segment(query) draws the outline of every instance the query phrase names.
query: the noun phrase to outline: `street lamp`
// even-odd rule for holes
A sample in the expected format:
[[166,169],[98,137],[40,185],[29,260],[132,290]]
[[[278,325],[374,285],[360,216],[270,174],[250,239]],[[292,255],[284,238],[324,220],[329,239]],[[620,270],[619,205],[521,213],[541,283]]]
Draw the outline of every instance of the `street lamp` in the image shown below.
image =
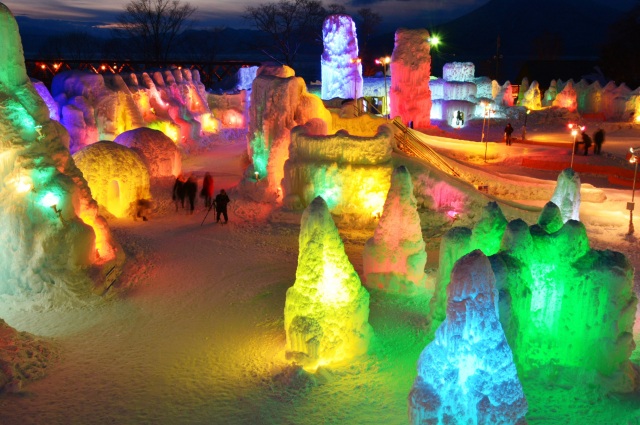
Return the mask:
[[383,105],[384,113],[382,114],[387,115],[388,93],[386,78],[387,74],[387,65],[390,63],[391,59],[389,56],[385,56],[377,59],[375,61],[376,64],[381,65],[383,66],[384,88],[384,93],[385,95]]
[[523,129],[522,134],[522,138],[524,142],[526,139],[526,133],[527,119],[531,111],[530,109],[526,108],[526,113],[525,115]]
[[579,132],[583,132],[586,128],[585,126],[580,126],[576,124],[572,123],[568,123],[568,127],[571,131],[571,135],[573,136],[573,144],[571,152],[572,154],[571,159],[570,168],[573,169],[573,165],[576,148],[576,141],[577,135]]
[[627,203],[627,208],[630,212],[630,217],[628,234],[631,235],[634,233],[633,216],[634,207],[635,189],[638,166],[638,164],[640,161],[640,147],[635,148],[630,148],[630,155],[628,155],[629,161],[630,163],[635,164],[634,170],[634,174],[632,186],[632,197],[631,202]]
[[[488,145],[488,141],[485,137],[485,125],[487,124],[488,116],[491,112],[491,106],[489,103],[485,102],[481,102],[481,106],[482,106],[484,110],[483,117],[483,121],[481,137],[481,142],[485,142],[485,155],[484,160],[486,163]],[[487,132],[488,130],[488,124],[487,126]]]

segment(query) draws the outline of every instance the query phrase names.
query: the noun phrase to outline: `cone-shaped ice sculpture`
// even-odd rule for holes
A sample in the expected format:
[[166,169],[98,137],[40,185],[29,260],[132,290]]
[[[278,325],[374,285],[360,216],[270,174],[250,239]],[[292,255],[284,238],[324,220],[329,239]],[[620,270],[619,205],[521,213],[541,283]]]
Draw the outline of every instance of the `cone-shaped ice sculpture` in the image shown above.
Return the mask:
[[571,219],[579,221],[579,211],[581,199],[580,189],[581,185],[579,176],[572,168],[567,168],[560,173],[554,193],[551,199],[551,201],[559,207],[562,214],[563,222],[566,222]]
[[403,165],[395,169],[391,177],[391,185],[384,206],[383,212],[373,237],[368,240],[365,246],[363,254],[363,263],[365,278],[368,286],[387,290],[392,292],[413,293],[416,289],[425,287],[426,277],[424,270],[427,258],[416,201],[413,191],[413,186],[409,172]]
[[[98,207],[82,174],[71,158],[68,150],[69,136],[60,124],[49,119],[49,109],[34,88],[26,73],[23,51],[16,21],[5,5],[0,3],[0,179],[0,288],[0,294],[30,294],[39,293],[65,297],[70,294],[83,294],[93,288],[88,275],[83,272],[90,266],[117,271],[110,276],[117,276],[124,257],[113,240],[106,222],[98,213]],[[101,277],[99,283],[105,283]]]
[[434,340],[423,351],[418,362],[418,375],[409,396],[409,415],[411,424],[458,424],[470,425],[480,424],[503,425],[526,424],[527,403],[517,373],[512,354],[498,318],[496,305],[498,296],[494,277],[489,260],[480,250],[475,250],[458,261],[454,267],[448,289],[447,320],[438,328]]
[[314,370],[319,366],[347,359],[366,352],[372,331],[368,323],[369,309],[369,294],[361,284],[360,280],[344,251],[343,243],[325,202],[321,197],[316,197],[303,213],[299,241],[299,253],[295,284],[287,290],[284,315],[287,344],[287,356],[294,359],[309,370]]

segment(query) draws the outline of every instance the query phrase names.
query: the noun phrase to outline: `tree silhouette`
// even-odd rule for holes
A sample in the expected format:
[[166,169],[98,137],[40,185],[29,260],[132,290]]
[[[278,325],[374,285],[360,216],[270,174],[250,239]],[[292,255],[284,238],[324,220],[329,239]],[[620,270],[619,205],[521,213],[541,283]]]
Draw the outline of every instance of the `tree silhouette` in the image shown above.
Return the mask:
[[257,6],[250,6],[246,8],[244,15],[245,19],[252,21],[256,29],[264,32],[269,36],[270,42],[255,47],[271,58],[286,65],[292,65],[302,46],[306,43],[320,42],[322,25],[327,13],[320,0],[279,0],[278,2],[264,3]]
[[196,8],[179,0],[132,0],[125,6],[125,12],[119,15],[118,20],[120,27],[120,31],[129,36],[132,43],[137,44],[138,52],[142,52],[146,59],[161,61],[167,60],[178,36],[185,26],[189,17],[195,12]]

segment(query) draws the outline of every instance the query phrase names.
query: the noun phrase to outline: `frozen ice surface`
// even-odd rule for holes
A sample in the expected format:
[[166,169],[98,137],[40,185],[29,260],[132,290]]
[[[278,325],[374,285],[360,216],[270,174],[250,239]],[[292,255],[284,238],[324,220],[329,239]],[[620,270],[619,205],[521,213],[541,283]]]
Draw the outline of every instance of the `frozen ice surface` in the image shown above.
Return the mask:
[[580,175],[570,168],[567,168],[559,174],[556,187],[551,199],[552,202],[559,207],[564,223],[571,219],[572,220],[579,220],[579,214],[581,199],[581,190]]
[[362,64],[358,59],[358,46],[355,23],[349,15],[331,15],[325,18],[322,29],[323,42],[324,48],[321,60],[322,85],[321,94],[322,99],[340,98],[345,99],[356,99],[363,96]]
[[182,162],[181,153],[172,140],[165,135],[160,131],[142,127],[124,132],[117,136],[114,142],[135,150],[144,161],[149,171],[150,177],[166,177],[170,176],[177,177],[181,172]]

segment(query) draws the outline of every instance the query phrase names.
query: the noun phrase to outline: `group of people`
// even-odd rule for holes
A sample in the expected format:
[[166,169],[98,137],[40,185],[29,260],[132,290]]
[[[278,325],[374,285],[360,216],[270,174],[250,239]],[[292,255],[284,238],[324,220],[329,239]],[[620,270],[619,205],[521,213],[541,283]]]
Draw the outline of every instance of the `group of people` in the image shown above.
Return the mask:
[[[188,213],[192,215],[195,209],[196,195],[198,192],[198,179],[192,172],[187,178],[182,173],[177,177],[173,187],[172,198],[178,211],[179,207],[185,209],[185,199],[188,200]],[[219,194],[213,197],[214,191],[214,180],[208,171],[204,176],[202,188],[200,194],[204,201],[205,208],[209,209],[215,208],[217,222],[220,222],[221,215],[224,219],[224,223],[228,222],[227,206],[230,200],[224,189],[220,190]]]
[[[588,151],[591,146],[594,145],[594,154],[600,155],[602,151],[602,145],[605,139],[605,133],[603,129],[599,128],[593,135],[593,140],[584,130],[582,133],[582,142],[584,155],[588,155]],[[574,152],[578,152],[578,144],[576,144],[574,148]]]

